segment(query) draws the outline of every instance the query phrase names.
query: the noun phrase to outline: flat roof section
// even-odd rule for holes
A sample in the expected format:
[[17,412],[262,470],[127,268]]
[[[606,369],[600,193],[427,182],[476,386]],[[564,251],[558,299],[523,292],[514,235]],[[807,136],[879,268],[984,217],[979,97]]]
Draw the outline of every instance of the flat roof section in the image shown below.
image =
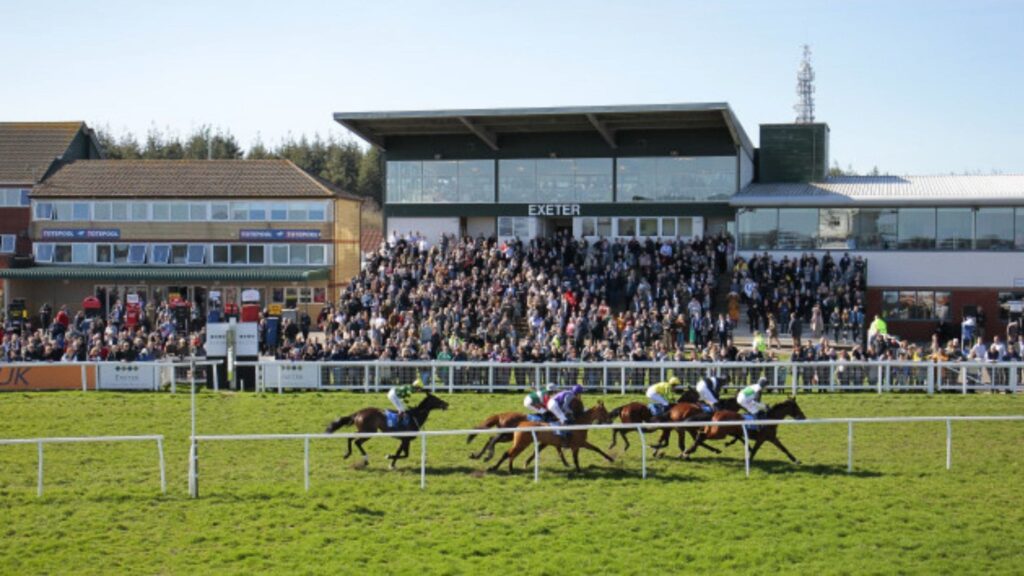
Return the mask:
[[1024,174],[1008,175],[879,176],[849,176],[830,178],[822,182],[750,184],[731,198],[730,203],[734,207],[861,206],[899,206],[974,205],[983,204],[1024,205]]
[[329,278],[330,268],[260,267],[229,267],[225,268],[205,267],[184,267],[92,266],[54,266],[50,265],[25,268],[14,268],[0,269],[0,278],[9,279],[42,280],[108,280],[121,282],[142,280],[153,281],[303,281],[325,280]]
[[478,109],[414,111],[342,112],[334,113],[334,119],[353,133],[379,149],[386,150],[386,140],[389,136],[444,135],[450,134],[474,135],[495,152],[501,149],[501,134],[585,132],[596,131],[613,150],[617,147],[616,134],[623,131],[658,130],[727,129],[736,145],[743,147],[752,158],[754,148],[744,129],[727,103],[681,103],[675,104]]

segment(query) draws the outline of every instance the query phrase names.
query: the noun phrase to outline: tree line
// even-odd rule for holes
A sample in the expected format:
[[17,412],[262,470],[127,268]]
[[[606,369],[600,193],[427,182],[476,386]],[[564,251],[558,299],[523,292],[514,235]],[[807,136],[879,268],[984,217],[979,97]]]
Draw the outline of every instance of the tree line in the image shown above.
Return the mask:
[[373,199],[379,204],[383,195],[383,178],[378,151],[374,148],[364,149],[351,139],[330,136],[326,139],[317,134],[310,138],[304,135],[296,138],[290,135],[275,146],[268,147],[259,138],[245,151],[231,132],[203,124],[184,137],[151,128],[142,141],[129,131],[116,136],[107,128],[97,129],[97,136],[109,159],[229,159],[234,160],[257,159],[288,159],[306,171],[331,183],[343,190]]

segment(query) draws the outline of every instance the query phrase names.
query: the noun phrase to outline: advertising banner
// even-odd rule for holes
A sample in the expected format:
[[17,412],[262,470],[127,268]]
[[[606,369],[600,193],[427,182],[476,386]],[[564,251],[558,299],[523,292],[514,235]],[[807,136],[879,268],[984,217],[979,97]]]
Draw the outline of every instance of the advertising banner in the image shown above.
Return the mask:
[[278,388],[289,389],[314,389],[319,387],[320,368],[318,363],[302,363],[266,365],[264,369],[264,383],[266,389],[271,390]]
[[41,233],[41,239],[78,241],[101,240],[115,240],[120,239],[120,229],[44,229]]
[[98,365],[98,390],[157,390],[157,374],[159,367],[159,363],[145,362],[135,363],[110,363]]
[[[258,331],[258,324],[254,322],[234,323],[235,337],[235,356],[258,356],[259,352]],[[226,357],[228,345],[227,339],[228,331],[232,324],[225,322],[207,324],[206,329],[206,343],[205,348],[208,357]]]
[[[77,365],[41,364],[37,366],[6,366],[0,367],[0,391],[72,390],[82,390],[82,383],[83,367]],[[87,389],[91,390],[95,389],[95,368],[87,365],[84,370],[87,381]]]
[[285,241],[317,240],[321,239],[321,232],[318,230],[300,229],[243,229],[239,231],[239,240]]

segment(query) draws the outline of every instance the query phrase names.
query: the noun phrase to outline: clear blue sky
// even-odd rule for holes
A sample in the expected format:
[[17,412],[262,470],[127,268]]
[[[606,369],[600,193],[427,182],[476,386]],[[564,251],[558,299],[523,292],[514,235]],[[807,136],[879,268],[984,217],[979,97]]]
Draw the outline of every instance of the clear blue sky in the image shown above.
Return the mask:
[[1024,92],[1024,2],[1006,0],[922,1],[597,1],[488,1],[405,2],[377,0],[260,2],[40,2],[0,2],[0,78],[0,120],[86,120],[90,125],[143,134],[152,126],[184,133],[203,123],[230,129],[246,147],[259,135],[270,144],[288,134],[341,133],[330,117],[336,111],[728,101],[756,143],[759,123],[791,121],[801,43],[812,44],[817,80],[817,118],[832,125],[831,157],[864,172],[874,166],[899,175],[977,171],[1024,172],[1020,138],[1024,131],[1021,96]]

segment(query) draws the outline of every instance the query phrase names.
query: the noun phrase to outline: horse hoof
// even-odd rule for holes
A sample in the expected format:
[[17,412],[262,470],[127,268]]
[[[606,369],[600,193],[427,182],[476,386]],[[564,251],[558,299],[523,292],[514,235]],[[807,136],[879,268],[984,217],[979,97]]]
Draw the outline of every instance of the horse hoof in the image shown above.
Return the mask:
[[801,465],[801,461],[797,460],[796,459],[793,463],[794,465],[799,466]]
[[469,456],[469,458],[475,460],[479,458],[479,456],[471,453]]

